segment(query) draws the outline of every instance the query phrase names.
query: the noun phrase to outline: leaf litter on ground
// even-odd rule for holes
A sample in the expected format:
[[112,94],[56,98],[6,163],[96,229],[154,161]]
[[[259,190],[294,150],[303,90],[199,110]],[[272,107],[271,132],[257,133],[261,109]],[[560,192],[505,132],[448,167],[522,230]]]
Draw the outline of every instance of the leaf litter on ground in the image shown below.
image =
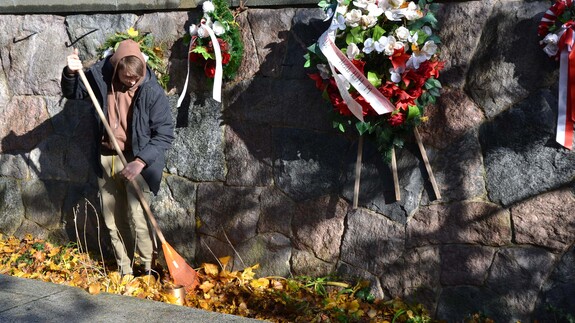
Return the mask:
[[197,268],[200,284],[197,289],[187,292],[183,301],[168,290],[174,287],[170,280],[169,273],[158,265],[154,271],[136,276],[132,275],[121,275],[116,271],[108,268],[85,252],[81,252],[74,243],[63,245],[56,245],[28,234],[23,238],[5,237],[0,233],[0,274],[73,286],[84,289],[91,294],[97,294],[102,292],[123,295],[187,306],[217,312],[277,322],[380,322],[399,323],[434,322],[422,304],[409,304],[399,299],[377,299],[369,293],[369,285],[363,281],[352,284],[327,277],[315,278],[305,276],[288,278],[278,276],[264,277],[255,277],[259,264],[239,270],[233,271],[227,269],[230,257],[218,258],[218,265],[206,263]]

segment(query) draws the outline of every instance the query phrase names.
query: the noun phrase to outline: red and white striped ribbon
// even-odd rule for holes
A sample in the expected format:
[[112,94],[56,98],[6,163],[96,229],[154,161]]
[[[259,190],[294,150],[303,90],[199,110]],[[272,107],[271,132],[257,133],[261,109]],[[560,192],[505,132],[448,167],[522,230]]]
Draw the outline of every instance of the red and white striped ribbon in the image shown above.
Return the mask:
[[[335,44],[333,40],[335,36],[333,31],[328,30],[320,36],[318,43],[320,49],[328,61],[331,67],[335,67],[340,74],[356,89],[378,114],[382,114],[389,113],[395,110],[395,106],[379,91],[375,88],[363,74],[341,51]],[[361,107],[349,94],[343,95],[348,92],[344,85],[338,84],[338,88],[350,110],[359,120],[363,121],[363,116]],[[336,83],[341,81],[338,75],[334,75]]]

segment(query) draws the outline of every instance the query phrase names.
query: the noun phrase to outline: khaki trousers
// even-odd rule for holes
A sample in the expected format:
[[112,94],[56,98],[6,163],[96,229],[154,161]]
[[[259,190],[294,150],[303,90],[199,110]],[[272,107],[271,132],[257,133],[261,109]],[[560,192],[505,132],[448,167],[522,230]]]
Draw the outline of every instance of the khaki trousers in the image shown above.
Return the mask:
[[[154,246],[150,230],[142,207],[134,187],[121,177],[119,173],[124,167],[118,155],[101,155],[101,162],[103,169],[103,177],[98,180],[99,184],[103,217],[110,234],[116,260],[121,274],[131,274],[136,248],[146,272],[151,268]],[[151,193],[148,185],[141,175],[137,175],[136,179],[148,202],[150,201]],[[133,161],[133,156],[125,155],[128,162]]]

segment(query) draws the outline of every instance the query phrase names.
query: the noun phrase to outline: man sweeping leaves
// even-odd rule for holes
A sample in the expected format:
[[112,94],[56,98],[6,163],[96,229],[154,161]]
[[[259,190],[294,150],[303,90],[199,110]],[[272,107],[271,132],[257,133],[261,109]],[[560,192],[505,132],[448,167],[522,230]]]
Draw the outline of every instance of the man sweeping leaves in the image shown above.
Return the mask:
[[[121,274],[132,274],[134,255],[136,249],[147,272],[151,270],[154,247],[151,234],[139,197],[142,193],[149,200],[151,193],[157,194],[165,164],[165,152],[170,148],[174,138],[174,126],[167,97],[152,71],[147,66],[137,42],[130,39],[121,42],[113,54],[94,64],[85,74],[90,84],[90,88],[94,88],[100,105],[115,138],[110,138],[101,121],[97,145],[100,153],[101,170],[98,181],[100,190],[102,211],[106,225],[109,230],[116,258]],[[82,99],[88,96],[87,88],[79,79],[79,71],[83,68],[76,49],[67,58],[67,65],[63,70],[61,84],[63,95],[69,99]],[[125,167],[118,157],[114,140],[127,160]],[[142,192],[135,192],[135,185],[127,185],[131,181],[135,181]],[[132,236],[130,225],[134,226],[135,237]]]

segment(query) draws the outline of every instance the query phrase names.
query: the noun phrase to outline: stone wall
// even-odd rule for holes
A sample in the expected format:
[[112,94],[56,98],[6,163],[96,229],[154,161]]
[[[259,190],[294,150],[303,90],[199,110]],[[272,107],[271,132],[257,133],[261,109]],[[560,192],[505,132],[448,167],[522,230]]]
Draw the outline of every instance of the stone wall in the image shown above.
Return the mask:
[[426,304],[436,317],[453,322],[480,311],[500,322],[555,321],[556,312],[546,311],[548,304],[574,315],[575,302],[575,199],[573,183],[575,155],[554,142],[557,95],[558,66],[541,51],[535,29],[542,15],[550,1],[486,0],[442,3],[438,17],[441,23],[442,55],[447,65],[441,77],[444,87],[438,105],[426,109],[430,120],[420,128],[443,199],[436,201],[416,145],[412,142],[397,153],[402,201],[395,202],[391,172],[368,142],[364,149],[359,208],[351,208],[358,138],[333,131],[326,115],[329,105],[323,101],[303,67],[305,50],[326,28],[321,11],[315,7],[250,8],[238,17],[247,51],[237,80],[226,84],[223,105],[210,99],[207,82],[195,68],[190,93],[181,108],[174,107],[186,73],[186,50],[181,39],[190,23],[197,21],[198,11],[125,14],[0,16],[0,57],[3,68],[0,77],[0,233],[21,236],[27,233],[59,241],[76,240],[76,233],[93,248],[99,232],[107,240],[98,217],[97,187],[94,176],[95,156],[89,144],[94,138],[91,103],[62,100],[59,84],[60,72],[74,45],[88,62],[109,33],[133,27],[153,33],[165,46],[170,68],[173,109],[177,138],[171,150],[161,190],[152,207],[167,240],[192,263],[214,262],[214,256],[232,255],[235,268],[261,263],[260,275],[324,275],[332,273],[368,279],[376,296],[387,298],[398,296]]

